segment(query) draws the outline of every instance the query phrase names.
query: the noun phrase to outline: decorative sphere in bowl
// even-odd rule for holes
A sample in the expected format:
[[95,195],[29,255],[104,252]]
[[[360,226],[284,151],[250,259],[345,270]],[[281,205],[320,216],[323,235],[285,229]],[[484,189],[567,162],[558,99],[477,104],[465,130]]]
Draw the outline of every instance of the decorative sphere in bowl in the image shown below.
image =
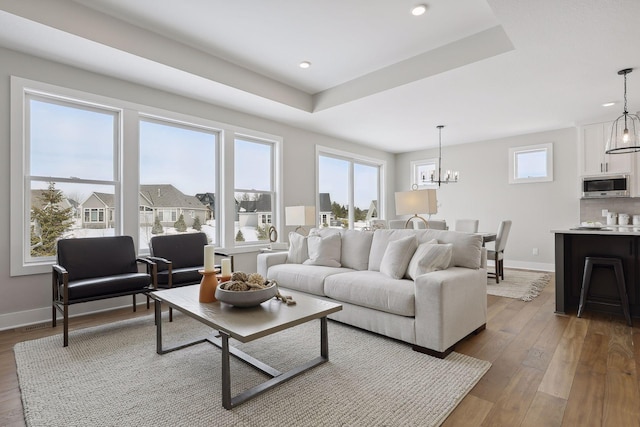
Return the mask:
[[216,287],[215,296],[217,300],[238,307],[251,307],[260,305],[261,303],[274,297],[277,293],[277,287],[275,282],[271,282],[270,285],[263,289],[244,291],[238,291],[226,290],[221,288],[222,283]]

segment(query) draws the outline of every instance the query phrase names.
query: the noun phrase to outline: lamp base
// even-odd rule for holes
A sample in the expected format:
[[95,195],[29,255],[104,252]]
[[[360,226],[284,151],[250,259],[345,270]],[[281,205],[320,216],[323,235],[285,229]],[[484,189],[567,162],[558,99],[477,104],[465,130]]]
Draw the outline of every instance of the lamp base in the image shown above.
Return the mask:
[[416,214],[414,214],[414,216],[408,219],[405,224],[405,229],[411,228],[415,228],[412,226],[410,227],[408,226],[413,223],[411,222],[415,219],[419,219],[425,223],[425,228],[429,228],[428,222],[425,218],[421,217]]

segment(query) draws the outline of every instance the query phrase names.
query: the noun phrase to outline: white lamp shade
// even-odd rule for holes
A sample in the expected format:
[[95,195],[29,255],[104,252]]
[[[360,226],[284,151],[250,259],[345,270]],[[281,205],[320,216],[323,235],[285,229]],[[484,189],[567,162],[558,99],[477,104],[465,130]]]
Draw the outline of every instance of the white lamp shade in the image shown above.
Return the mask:
[[423,190],[414,190],[395,193],[396,215],[406,215],[429,214],[433,214],[437,213],[437,205],[436,190],[432,189],[425,189]]
[[311,206],[292,206],[285,208],[285,220],[287,226],[312,226],[316,225],[315,207]]

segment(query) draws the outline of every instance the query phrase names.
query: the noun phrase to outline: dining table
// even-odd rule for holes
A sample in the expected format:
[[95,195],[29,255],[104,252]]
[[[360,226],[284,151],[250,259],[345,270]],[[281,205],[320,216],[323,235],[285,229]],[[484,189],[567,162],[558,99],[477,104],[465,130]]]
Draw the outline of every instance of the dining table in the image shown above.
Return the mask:
[[482,239],[482,246],[484,247],[487,242],[491,242],[496,240],[497,236],[497,233],[493,232],[476,232],[478,233],[473,233],[476,234],[481,235]]

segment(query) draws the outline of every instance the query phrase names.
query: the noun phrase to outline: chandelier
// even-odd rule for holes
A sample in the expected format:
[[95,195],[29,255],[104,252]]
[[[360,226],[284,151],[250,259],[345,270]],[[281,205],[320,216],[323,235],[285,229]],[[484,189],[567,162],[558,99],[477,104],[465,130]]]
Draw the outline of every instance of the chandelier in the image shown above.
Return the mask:
[[439,146],[438,163],[438,167],[436,171],[431,171],[428,181],[424,175],[422,178],[423,183],[437,184],[439,188],[443,184],[454,183],[458,182],[459,175],[458,171],[446,170],[444,174],[442,172],[442,154],[441,137],[442,129],[445,125],[438,125],[437,127],[439,134]]
[[623,114],[616,119],[612,124],[610,139],[607,141],[605,153],[609,154],[616,154],[631,153],[640,151],[640,118],[635,114],[628,113],[627,108],[627,76],[633,69],[629,68],[618,71],[618,75],[624,75],[624,107]]

